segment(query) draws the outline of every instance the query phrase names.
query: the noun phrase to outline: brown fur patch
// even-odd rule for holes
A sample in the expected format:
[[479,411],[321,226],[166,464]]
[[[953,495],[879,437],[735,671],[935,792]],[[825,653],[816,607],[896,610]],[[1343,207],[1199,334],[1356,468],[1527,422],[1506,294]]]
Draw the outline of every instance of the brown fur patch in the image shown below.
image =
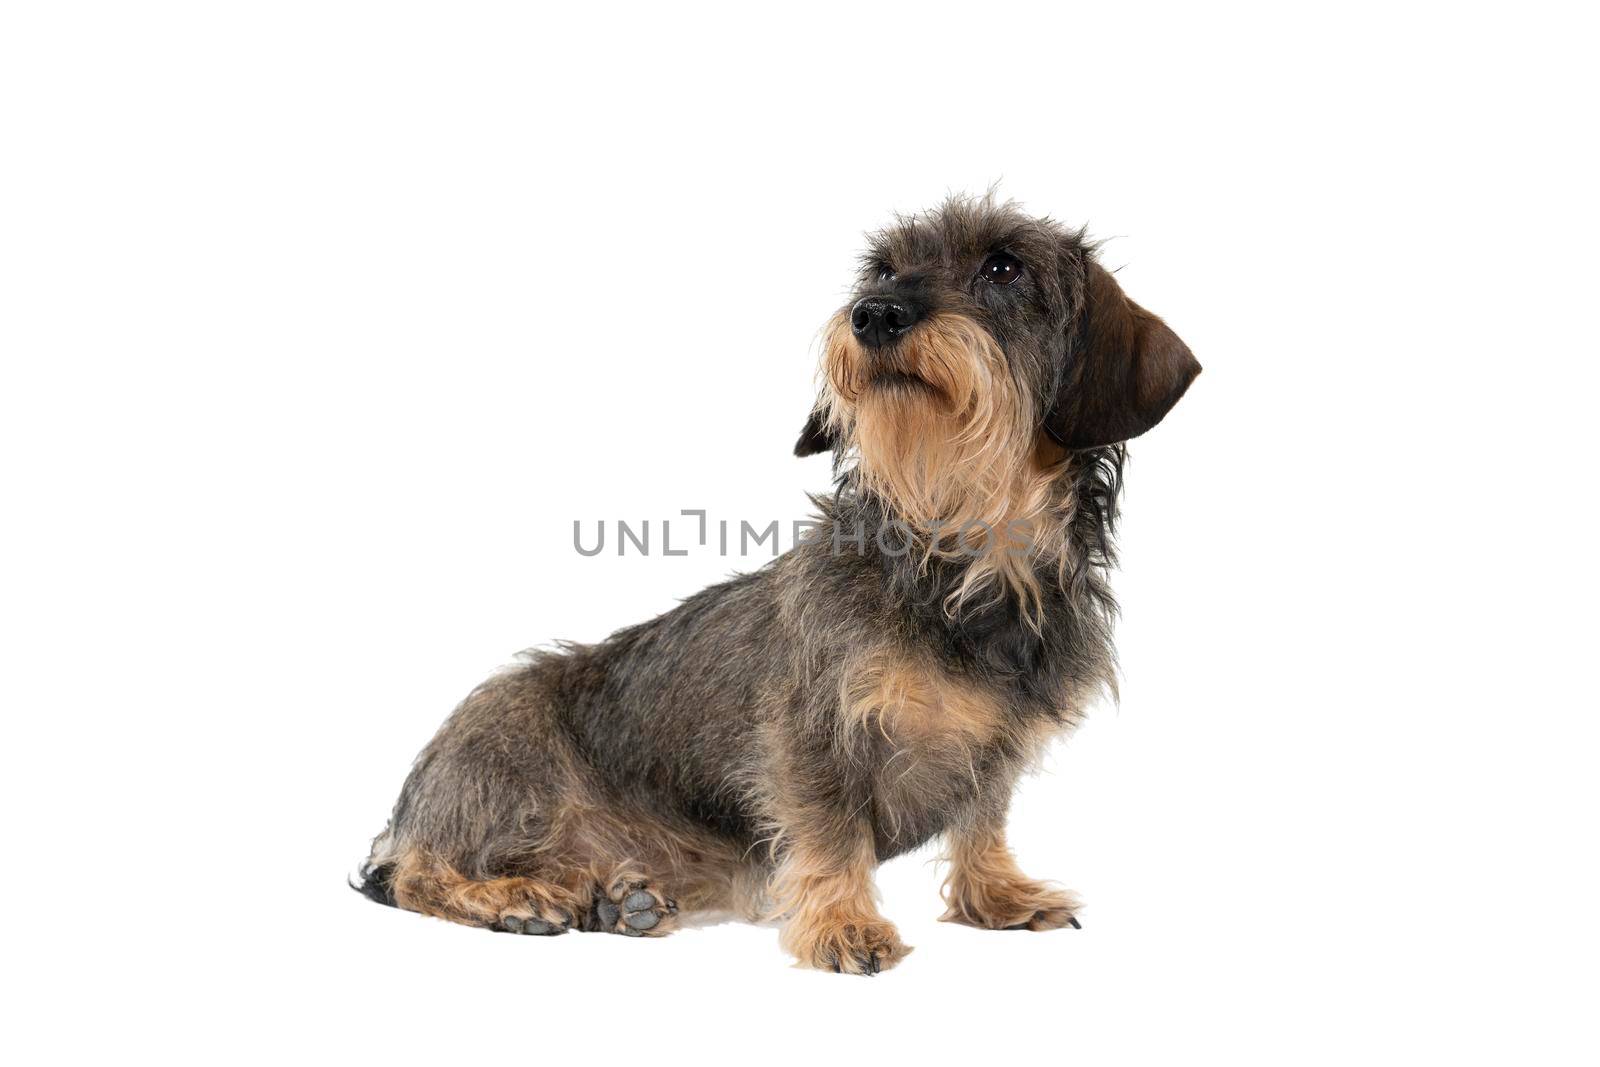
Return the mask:
[[1081,904],[1075,895],[1052,884],[1027,878],[1021,872],[1000,830],[960,830],[951,833],[950,870],[942,890],[948,908],[940,920],[989,929],[1012,929],[1047,930],[1073,924]]

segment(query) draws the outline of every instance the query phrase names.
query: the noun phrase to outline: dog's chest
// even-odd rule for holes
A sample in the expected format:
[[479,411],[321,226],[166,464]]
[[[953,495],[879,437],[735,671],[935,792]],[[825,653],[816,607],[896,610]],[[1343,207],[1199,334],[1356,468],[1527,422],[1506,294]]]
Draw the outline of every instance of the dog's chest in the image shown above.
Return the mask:
[[872,768],[871,806],[880,855],[892,855],[914,848],[944,828],[949,819],[988,790],[1009,788],[1017,770],[1055,731],[1055,725],[1024,716],[1003,693],[952,674],[931,658],[882,649],[855,662],[845,672],[841,728],[854,736],[850,748],[865,755]]

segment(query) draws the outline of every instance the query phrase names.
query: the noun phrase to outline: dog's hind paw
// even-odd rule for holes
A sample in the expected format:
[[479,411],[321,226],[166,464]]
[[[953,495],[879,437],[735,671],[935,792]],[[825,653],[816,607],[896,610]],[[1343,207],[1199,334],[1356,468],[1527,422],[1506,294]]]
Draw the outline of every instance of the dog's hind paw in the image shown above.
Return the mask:
[[663,936],[676,928],[677,903],[663,894],[647,878],[631,873],[618,876],[602,894],[597,897],[592,916],[594,930],[632,936]]
[[500,931],[525,935],[548,936],[558,935],[567,932],[568,925],[531,916],[505,915],[494,928]]

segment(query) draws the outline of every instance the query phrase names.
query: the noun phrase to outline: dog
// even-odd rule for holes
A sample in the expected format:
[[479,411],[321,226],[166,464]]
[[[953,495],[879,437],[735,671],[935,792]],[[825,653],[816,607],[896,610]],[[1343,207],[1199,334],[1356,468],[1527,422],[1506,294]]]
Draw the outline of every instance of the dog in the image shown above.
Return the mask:
[[794,452],[833,454],[835,485],[810,536],[765,567],[704,590],[663,615],[595,643],[534,652],[471,692],[418,757],[355,887],[379,902],[469,925],[534,936],[579,930],[658,938],[692,912],[734,910],[749,918],[781,919],[780,943],[804,966],[866,976],[894,966],[911,950],[875,906],[874,867],[940,836],[948,847],[943,919],[991,930],[1079,927],[1076,896],[1021,873],[1004,836],[1008,807],[1018,777],[1105,692],[1114,692],[1113,598],[1108,586],[1126,442],[1159,423],[1201,370],[1190,350],[1162,320],[1126,298],[1084,234],[991,199],[956,198],[873,235],[854,293],[824,329],[821,386]]

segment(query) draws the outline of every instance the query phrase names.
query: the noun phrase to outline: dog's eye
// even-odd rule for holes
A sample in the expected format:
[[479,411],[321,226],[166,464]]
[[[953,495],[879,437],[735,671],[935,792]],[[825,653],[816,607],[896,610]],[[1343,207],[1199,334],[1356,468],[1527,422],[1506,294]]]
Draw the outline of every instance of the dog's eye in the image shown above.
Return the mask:
[[1005,253],[996,253],[987,258],[980,269],[980,277],[995,285],[1008,285],[1015,281],[1022,273],[1022,263],[1014,257]]
[[876,269],[877,277],[880,282],[888,282],[892,281],[896,278],[897,274],[896,270],[890,265],[885,263],[879,263]]

